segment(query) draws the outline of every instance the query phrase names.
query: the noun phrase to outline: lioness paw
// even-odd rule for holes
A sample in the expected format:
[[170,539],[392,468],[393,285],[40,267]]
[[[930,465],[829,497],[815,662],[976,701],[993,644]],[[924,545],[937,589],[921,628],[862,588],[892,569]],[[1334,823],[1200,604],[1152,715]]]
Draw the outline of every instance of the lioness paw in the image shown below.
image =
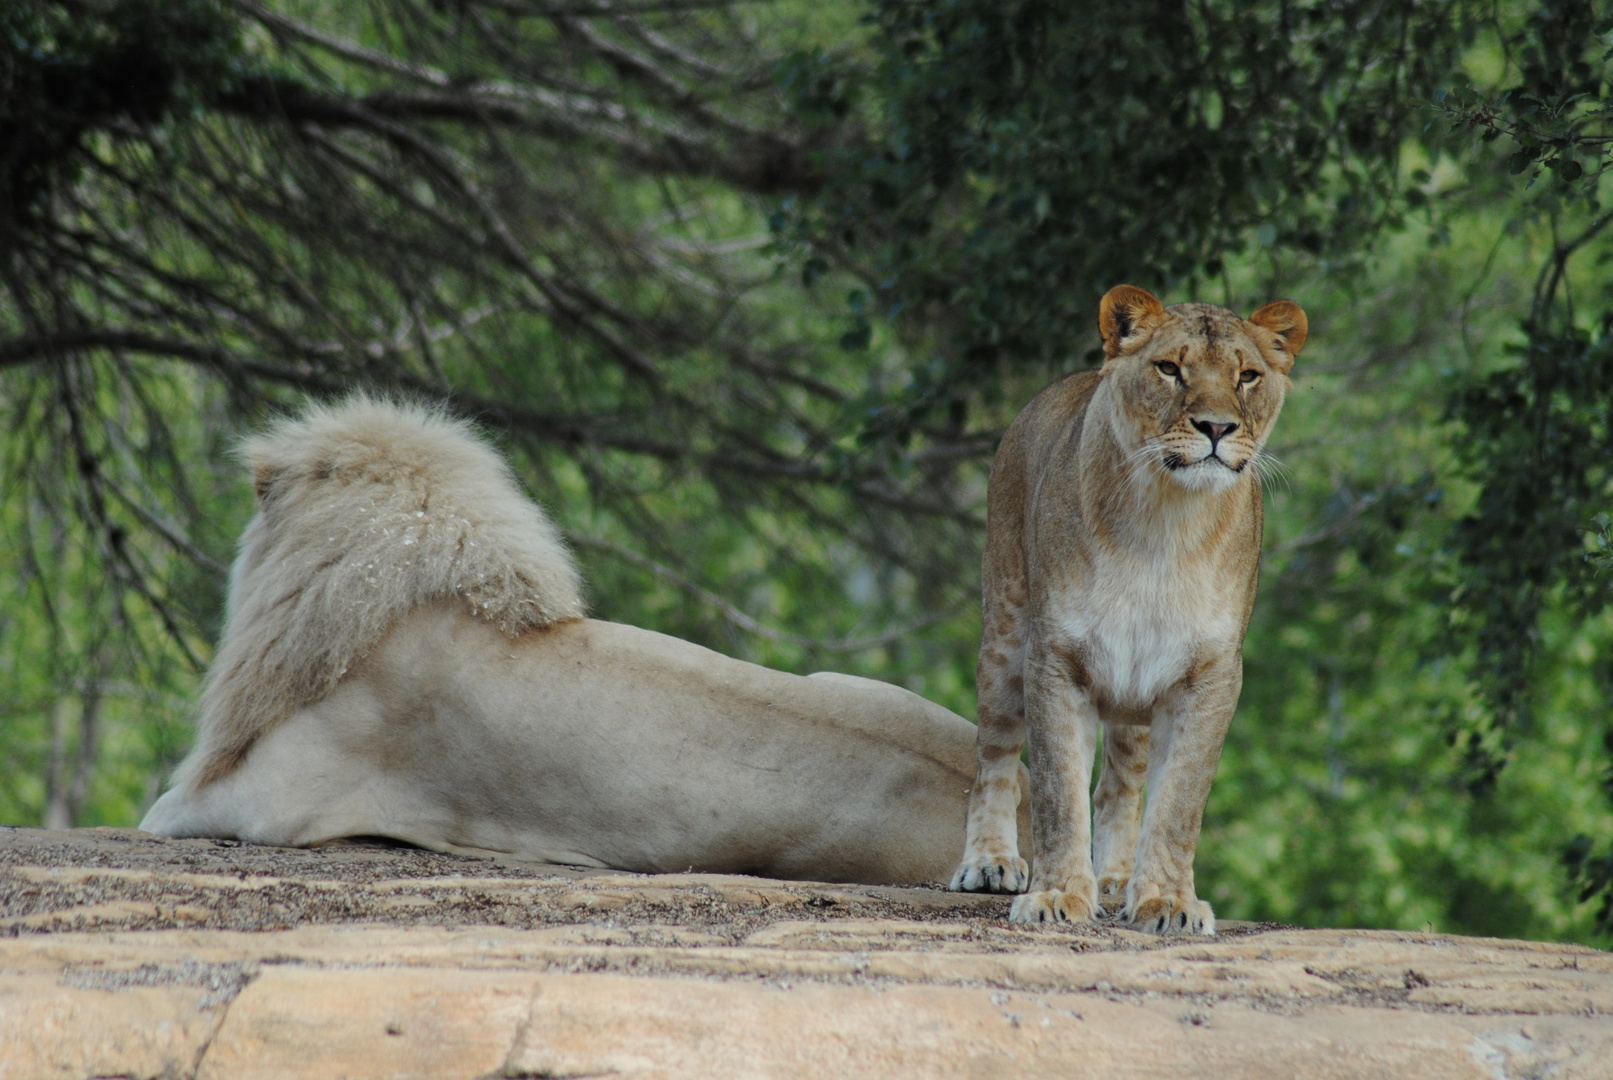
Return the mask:
[[1177,933],[1190,933],[1214,936],[1216,932],[1214,912],[1209,904],[1192,896],[1168,896],[1156,892],[1148,897],[1129,903],[1120,911],[1120,920],[1134,929],[1154,934]]
[[1010,910],[1009,921],[1022,923],[1065,922],[1081,923],[1092,921],[1097,910],[1097,906],[1093,897],[1078,892],[1052,889],[1027,893],[1015,899]]
[[1022,893],[1029,881],[1029,867],[1025,860],[1017,856],[981,855],[965,857],[948,886],[953,891],[1011,893]]

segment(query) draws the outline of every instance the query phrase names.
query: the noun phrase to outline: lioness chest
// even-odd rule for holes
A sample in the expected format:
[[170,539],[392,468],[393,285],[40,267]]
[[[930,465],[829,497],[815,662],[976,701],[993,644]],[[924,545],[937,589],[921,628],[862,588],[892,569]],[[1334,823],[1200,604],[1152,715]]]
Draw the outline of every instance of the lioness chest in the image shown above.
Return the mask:
[[1110,550],[1091,557],[1086,574],[1040,583],[1045,590],[1041,631],[1052,635],[1051,644],[1081,666],[1095,702],[1128,712],[1141,711],[1131,722],[1147,722],[1147,710],[1209,660],[1239,647],[1243,601],[1240,590],[1213,567],[1198,562],[1186,565],[1155,552]]

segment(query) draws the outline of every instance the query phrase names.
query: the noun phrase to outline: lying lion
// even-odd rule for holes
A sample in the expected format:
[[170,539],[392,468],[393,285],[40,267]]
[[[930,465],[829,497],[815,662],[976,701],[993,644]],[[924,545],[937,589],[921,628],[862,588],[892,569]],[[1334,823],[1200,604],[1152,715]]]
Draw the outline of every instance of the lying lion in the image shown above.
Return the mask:
[[141,826],[161,835],[222,837],[298,847],[350,836],[384,836],[442,852],[507,853],[550,862],[636,871],[710,871],[847,882],[906,883],[944,880],[956,856],[973,772],[974,726],[956,715],[898,687],[844,675],[795,676],[744,663],[659,633],[585,618],[578,572],[549,519],[520,493],[502,460],[461,424],[431,411],[357,398],[335,408],[314,407],[245,444],[259,503],[230,576],[226,625],[202,694],[197,744]]

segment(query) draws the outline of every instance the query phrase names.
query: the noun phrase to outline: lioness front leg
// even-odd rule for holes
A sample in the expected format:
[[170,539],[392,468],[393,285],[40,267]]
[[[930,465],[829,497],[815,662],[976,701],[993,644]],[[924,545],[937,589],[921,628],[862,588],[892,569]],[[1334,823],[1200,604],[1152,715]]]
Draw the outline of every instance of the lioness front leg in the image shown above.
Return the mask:
[[1135,870],[1126,887],[1126,902],[1120,918],[1138,929],[1155,933],[1174,931],[1215,934],[1215,917],[1210,905],[1196,897],[1193,866],[1204,810],[1241,685],[1241,659],[1235,655],[1201,669],[1189,685],[1173,691],[1155,711],[1147,772],[1147,799]]
[[1028,740],[1033,838],[1032,873],[1028,891],[1011,905],[1010,918],[1014,922],[1089,921],[1098,913],[1098,898],[1092,858],[1089,793],[1099,720],[1098,712],[1086,689],[1074,681],[1071,661],[1034,642],[1026,659],[1026,728]]

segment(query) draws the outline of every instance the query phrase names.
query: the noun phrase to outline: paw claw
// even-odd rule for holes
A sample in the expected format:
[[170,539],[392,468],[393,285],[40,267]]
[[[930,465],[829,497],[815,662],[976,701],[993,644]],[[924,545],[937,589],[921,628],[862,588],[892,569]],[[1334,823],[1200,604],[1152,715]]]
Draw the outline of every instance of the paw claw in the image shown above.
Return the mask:
[[952,891],[1005,893],[1022,893],[1029,881],[1029,868],[1025,860],[1017,856],[985,855],[965,857],[948,885]]
[[1088,923],[1092,921],[1098,908],[1094,898],[1075,891],[1047,889],[1027,893],[1015,899],[1011,908],[1009,917],[1011,922],[1026,923],[1055,922]]
[[1216,932],[1214,912],[1209,904],[1192,896],[1166,896],[1155,891],[1152,895],[1129,902],[1120,913],[1120,920],[1134,929],[1152,934],[1189,933],[1214,936]]

